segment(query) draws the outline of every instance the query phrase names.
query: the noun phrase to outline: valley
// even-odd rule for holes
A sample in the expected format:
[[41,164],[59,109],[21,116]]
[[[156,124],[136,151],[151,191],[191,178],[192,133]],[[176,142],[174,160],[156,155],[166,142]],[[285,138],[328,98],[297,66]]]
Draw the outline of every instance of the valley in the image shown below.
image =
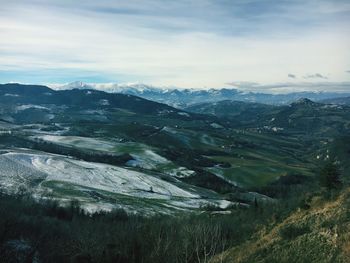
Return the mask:
[[[299,251],[303,250],[293,239],[303,238],[308,246],[319,229],[324,230],[324,223],[314,226],[304,218],[306,228],[298,227],[304,223],[293,218],[305,215],[327,205],[338,192],[343,196],[348,192],[320,187],[322,170],[331,162],[341,168],[341,184],[348,185],[350,150],[350,107],[344,104],[326,104],[303,98],[288,105],[273,105],[229,100],[201,103],[180,109],[127,94],[111,94],[94,90],[79,89],[56,91],[43,86],[30,86],[14,84],[0,85],[0,209],[5,216],[0,219],[0,232],[6,241],[2,247],[6,257],[14,259],[12,243],[31,248],[46,262],[64,262],[80,255],[86,255],[95,262],[162,262],[165,256],[172,262],[248,262],[251,258],[256,259],[265,252],[254,247],[256,243],[269,248],[262,240],[271,239],[279,249],[276,258],[284,251],[285,243]],[[320,260],[317,251],[331,250],[332,246],[320,240],[311,251],[315,260]],[[326,220],[337,222],[346,230],[346,221],[342,219],[345,212],[340,205],[341,218],[333,217]],[[332,256],[342,259],[347,257],[346,250],[332,251]],[[239,252],[249,250],[247,258]],[[27,238],[18,240],[18,232]],[[288,226],[294,219],[298,226]],[[271,253],[266,257],[274,258]]]
[[[128,95],[114,94],[88,90],[54,91],[44,87],[14,85],[1,86],[0,93],[17,95],[8,100],[5,96],[1,97],[0,143],[2,147],[1,161],[6,168],[1,171],[1,188],[9,193],[28,192],[39,198],[52,198],[66,202],[71,199],[77,200],[89,211],[107,210],[123,208],[132,213],[176,213],[183,210],[199,211],[209,205],[216,206],[218,210],[235,207],[241,203],[249,206],[256,196],[264,198],[251,192],[270,185],[280,178],[288,176],[304,176],[312,178],[320,163],[330,158],[328,152],[332,139],[350,128],[350,109],[346,106],[330,106],[305,100],[294,103],[289,106],[274,106],[226,101],[193,106],[183,111]],[[308,116],[316,116],[318,122],[308,127]],[[27,97],[27,88],[38,95]],[[246,199],[235,198],[244,194]],[[89,97],[88,103],[83,101],[85,97]],[[101,104],[102,99],[110,102]]]
[[0,0],[0,263],[350,263],[350,0],[265,1],[257,0],[194,0],[186,1],[136,0],[126,1]]

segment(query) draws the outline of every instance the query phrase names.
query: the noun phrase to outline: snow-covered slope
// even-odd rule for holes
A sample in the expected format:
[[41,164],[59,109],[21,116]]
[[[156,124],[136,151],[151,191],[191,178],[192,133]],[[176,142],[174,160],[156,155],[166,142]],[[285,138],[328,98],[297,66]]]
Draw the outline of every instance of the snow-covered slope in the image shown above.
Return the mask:
[[124,164],[127,166],[140,168],[148,170],[156,170],[168,175],[179,177],[186,177],[195,173],[195,172],[184,167],[180,167],[176,165],[171,161],[156,153],[156,149],[141,143],[133,142],[126,142],[120,143],[112,141],[108,141],[101,139],[77,136],[65,136],[51,135],[45,134],[47,135],[36,135],[31,138],[38,139],[57,144],[67,146],[96,151],[106,152],[116,154],[129,154],[133,159]]
[[46,197],[50,196],[60,200],[75,198],[81,202],[82,206],[89,210],[104,209],[110,210],[114,207],[123,207],[130,211],[154,211],[156,207],[168,207],[162,212],[168,212],[169,209],[193,209],[209,203],[214,203],[220,205],[227,205],[231,202],[218,199],[210,200],[200,197],[205,194],[212,198],[215,194],[191,187],[176,180],[164,180],[156,174],[142,172],[127,168],[98,163],[87,162],[58,155],[49,154],[42,152],[21,149],[4,152],[0,155],[0,187],[2,191],[13,193],[26,189],[35,196]]

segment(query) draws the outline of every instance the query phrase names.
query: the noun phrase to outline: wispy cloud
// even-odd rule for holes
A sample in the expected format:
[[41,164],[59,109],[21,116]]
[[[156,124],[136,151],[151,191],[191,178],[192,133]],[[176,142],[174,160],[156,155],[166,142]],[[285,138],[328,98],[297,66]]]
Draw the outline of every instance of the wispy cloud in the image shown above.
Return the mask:
[[145,0],[114,1],[110,0],[91,1],[47,0],[24,0],[10,1],[0,0],[0,82],[10,81],[37,82],[67,82],[75,80],[86,80],[90,82],[129,81],[138,81],[158,85],[173,85],[183,87],[220,87],[233,78],[242,79],[254,79],[260,83],[285,82],[296,76],[304,76],[306,72],[326,72],[330,74],[329,80],[335,82],[347,81],[349,76],[343,69],[350,67],[350,3],[344,0],[297,1],[249,0],[181,0],[177,1]]
[[316,74],[309,74],[302,77],[305,79],[327,79],[329,78],[319,73],[314,73]]
[[296,75],[292,74],[288,74],[288,77],[291,78],[295,79],[296,77]]

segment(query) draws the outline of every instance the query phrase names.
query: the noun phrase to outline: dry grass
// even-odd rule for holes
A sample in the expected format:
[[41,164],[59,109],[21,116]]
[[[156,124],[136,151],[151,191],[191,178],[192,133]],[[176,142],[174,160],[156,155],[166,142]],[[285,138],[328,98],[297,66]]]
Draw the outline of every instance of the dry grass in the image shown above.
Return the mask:
[[315,262],[319,263],[338,262],[350,262],[350,187],[340,192],[339,196],[331,200],[327,200],[320,196],[316,196],[311,199],[310,206],[308,210],[299,209],[284,220],[278,223],[274,223],[269,227],[264,227],[248,241],[225,252],[215,257],[212,261],[213,263],[224,262],[262,262],[266,263],[277,262]]

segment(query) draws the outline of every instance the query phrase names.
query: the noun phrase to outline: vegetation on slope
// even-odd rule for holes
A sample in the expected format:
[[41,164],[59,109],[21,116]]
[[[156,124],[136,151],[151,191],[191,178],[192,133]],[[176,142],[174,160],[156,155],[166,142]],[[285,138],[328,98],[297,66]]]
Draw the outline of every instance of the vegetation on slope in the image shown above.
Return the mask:
[[[19,96],[3,96],[1,118],[5,118],[4,127],[12,125],[14,130],[6,130],[0,142],[5,147],[25,147],[74,156],[81,159],[122,165],[130,159],[129,155],[110,155],[96,149],[91,152],[82,147],[70,147],[28,139],[43,132],[59,130],[59,134],[122,142],[141,143],[178,165],[196,171],[195,175],[178,179],[187,183],[215,190],[228,200],[249,203],[251,207],[237,206],[223,212],[217,207],[202,207],[207,211],[201,214],[181,214],[177,217],[161,216],[147,218],[126,213],[120,209],[107,214],[86,215],[74,201],[66,209],[51,201],[2,195],[0,199],[0,259],[6,262],[64,262],[165,262],[207,262],[214,256],[213,262],[346,262],[349,258],[349,188],[339,193],[340,179],[337,171],[331,165],[321,173],[323,186],[329,189],[320,191],[314,175],[317,168],[331,159],[342,167],[342,174],[349,174],[349,137],[344,137],[350,128],[349,107],[328,105],[302,100],[289,106],[276,107],[257,104],[253,108],[243,103],[230,112],[226,110],[232,103],[224,104],[213,112],[231,113],[225,119],[183,112],[165,105],[125,95],[110,95],[95,91],[69,91],[55,92],[42,86],[35,97],[20,89],[15,92],[14,87],[4,87]],[[106,197],[100,193],[92,192],[95,198]],[[234,187],[232,183],[245,189]]]
[[[207,212],[200,214],[180,214],[175,217],[167,216],[144,217],[137,215],[127,214],[122,210],[116,210],[110,213],[96,213],[88,216],[79,208],[79,204],[73,200],[69,207],[60,207],[56,202],[48,200],[34,200],[25,195],[13,197],[1,194],[0,203],[0,253],[6,262],[24,262],[17,259],[24,256],[29,263],[35,259],[41,262],[164,262],[165,257],[170,262],[209,262],[213,256],[216,261],[241,262],[291,262],[295,253],[299,253],[296,262],[306,262],[311,256],[315,256],[311,262],[317,262],[317,255],[325,254],[338,262],[344,262],[349,251],[349,237],[345,235],[349,226],[350,188],[338,195],[337,188],[322,192],[318,191],[317,181],[306,182],[301,178],[292,176],[277,183],[280,187],[270,187],[279,198],[278,202],[266,203],[259,199],[255,200],[250,208],[231,207],[231,214],[220,213],[217,208],[207,207]],[[331,174],[328,169],[324,169],[325,173]],[[335,241],[331,241],[327,239],[332,237]],[[305,251],[308,246],[313,246]],[[28,247],[23,252],[23,247]],[[307,192],[315,194],[303,194]]]
[[[207,207],[207,212],[199,214],[183,214],[175,217],[169,216],[142,217],[137,215],[127,214],[122,210],[116,210],[110,213],[98,213],[91,215],[86,215],[74,200],[69,207],[60,207],[56,202],[45,200],[35,201],[25,195],[17,197],[2,195],[0,200],[0,253],[5,262],[22,262],[17,260],[20,256],[27,258],[28,262],[32,262],[35,256],[41,262],[164,262],[164,258],[168,262],[208,262],[214,255],[245,242],[262,226],[266,225],[277,217],[282,220],[301,203],[300,198],[305,188],[301,185],[297,195],[293,191],[292,198],[287,198],[282,202],[266,205],[262,202],[257,202],[249,208],[237,208],[232,207],[231,214],[222,214],[218,211],[212,212],[213,207]],[[28,247],[28,251],[22,252],[23,243]]]
[[276,262],[280,263],[285,262],[316,262],[320,263],[337,262],[350,262],[350,189],[349,187],[339,193],[332,190],[328,190],[324,192],[317,192],[309,196],[306,200],[305,205],[296,210],[283,220],[274,220],[267,225],[261,227],[259,231],[249,240],[230,249],[214,258],[211,262],[237,262],[241,263],[245,262],[268,263]]

